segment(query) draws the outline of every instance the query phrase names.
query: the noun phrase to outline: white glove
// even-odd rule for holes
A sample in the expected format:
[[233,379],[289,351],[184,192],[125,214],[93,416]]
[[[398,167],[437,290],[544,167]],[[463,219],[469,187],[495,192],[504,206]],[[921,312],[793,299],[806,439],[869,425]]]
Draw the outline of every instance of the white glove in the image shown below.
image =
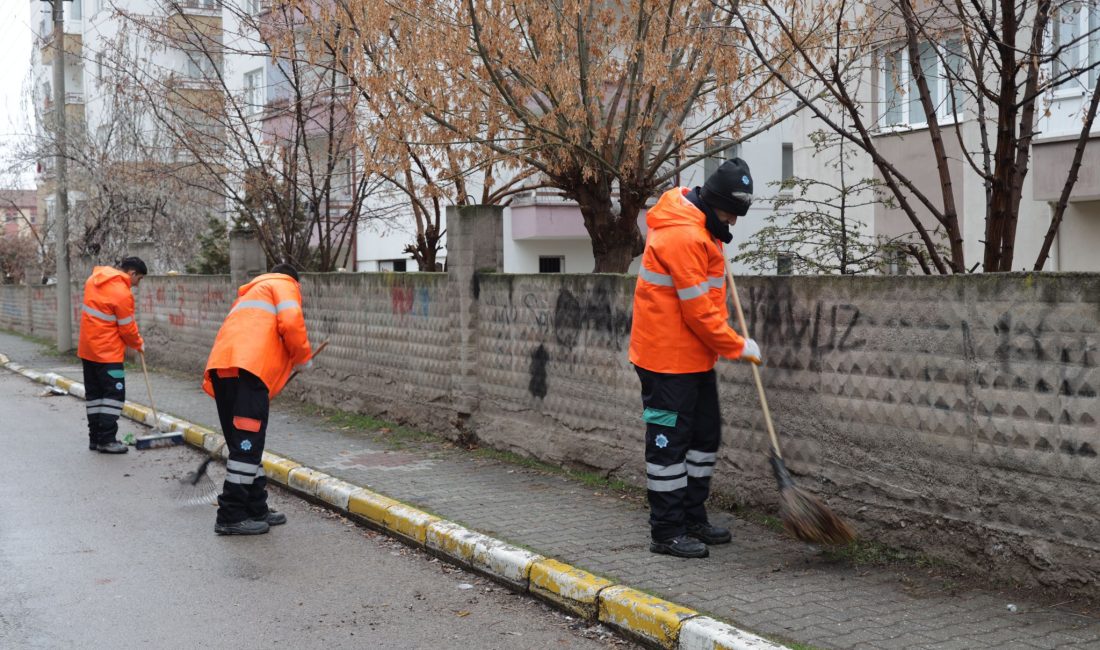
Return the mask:
[[762,364],[761,351],[759,345],[752,338],[746,338],[742,352],[739,359],[750,362],[758,366]]
[[312,369],[313,367],[313,360],[311,359],[304,364],[300,364],[295,367],[295,371],[299,372]]

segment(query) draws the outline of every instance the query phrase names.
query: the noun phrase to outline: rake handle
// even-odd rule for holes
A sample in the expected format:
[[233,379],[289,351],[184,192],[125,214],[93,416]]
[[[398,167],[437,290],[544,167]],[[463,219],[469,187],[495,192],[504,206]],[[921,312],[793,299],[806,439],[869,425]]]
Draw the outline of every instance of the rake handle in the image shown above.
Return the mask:
[[[193,475],[193,479],[190,481],[193,485],[198,483],[202,476],[206,474],[207,469],[215,457],[219,456],[228,443],[224,436],[222,441],[209,456],[202,463]],[[330,340],[326,339],[311,353],[311,359],[314,358],[327,347]],[[295,378],[299,374],[299,371],[294,371],[287,380],[287,384]]]
[[[774,428],[758,365],[750,362],[751,369],[772,447],[773,452],[778,459],[782,459],[778,439]],[[748,332],[742,308],[736,288],[733,275],[730,269],[728,261],[724,260],[724,264],[727,283],[737,317],[742,336],[747,337]]]
[[[329,340],[327,339],[318,345],[317,349],[312,352],[310,361],[314,358],[319,354],[328,346]],[[295,370],[288,378],[286,383],[290,383],[294,378],[300,374],[300,371]]]
[[146,364],[144,353],[143,351],[139,351],[144,378],[147,389],[147,392],[154,417],[154,423],[153,428],[159,431],[159,416],[153,400],[151,385],[148,374]]
[[[222,443],[215,449],[210,459],[207,459],[202,467],[205,468],[209,463],[212,458],[220,453],[227,443],[223,438]],[[314,358],[327,347],[329,341],[326,339],[311,354],[311,359]],[[289,384],[301,371],[296,371],[291,374],[286,383]]]

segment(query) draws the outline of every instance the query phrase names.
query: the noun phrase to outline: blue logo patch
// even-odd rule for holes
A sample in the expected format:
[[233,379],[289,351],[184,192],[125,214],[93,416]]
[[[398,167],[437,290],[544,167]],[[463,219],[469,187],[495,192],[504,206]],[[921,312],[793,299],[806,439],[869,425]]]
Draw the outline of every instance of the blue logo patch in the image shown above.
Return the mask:
[[250,440],[245,439],[241,442],[240,447],[242,451],[248,451],[252,449],[252,444]]
[[749,185],[751,182],[750,176],[744,175],[741,180],[744,185]]
[[121,382],[117,382],[116,385],[116,390],[123,390],[124,386],[125,385]]
[[660,434],[655,438],[655,443],[658,448],[666,448],[669,442],[668,438],[664,434]]

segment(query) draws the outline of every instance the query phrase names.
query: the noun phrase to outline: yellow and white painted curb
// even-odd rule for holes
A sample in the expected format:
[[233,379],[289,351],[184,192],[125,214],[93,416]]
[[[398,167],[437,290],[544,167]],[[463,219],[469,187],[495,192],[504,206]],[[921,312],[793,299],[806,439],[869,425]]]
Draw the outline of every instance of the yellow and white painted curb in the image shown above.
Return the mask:
[[[622,585],[561,562],[492,538],[385,496],[347,482],[265,450],[262,464],[269,480],[320,501],[457,564],[463,565],[522,592],[530,593],[554,605],[589,620],[598,620],[650,646],[679,650],[781,650],[784,646],[702,615],[693,610]],[[226,458],[222,436],[211,430],[162,413],[155,423],[150,408],[127,401],[122,413],[125,417],[163,431],[181,431],[187,443]],[[83,399],[84,385],[54,373],[44,373],[21,366],[0,353],[0,366],[37,382],[58,388]]]

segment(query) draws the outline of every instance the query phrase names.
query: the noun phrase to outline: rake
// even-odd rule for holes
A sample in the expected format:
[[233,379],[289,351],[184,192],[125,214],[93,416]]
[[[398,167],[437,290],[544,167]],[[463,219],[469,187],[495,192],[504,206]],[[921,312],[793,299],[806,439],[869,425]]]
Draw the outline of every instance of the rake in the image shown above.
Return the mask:
[[[186,504],[203,505],[214,503],[218,487],[208,474],[209,466],[216,458],[220,456],[227,443],[224,439],[211,455],[204,459],[195,471],[189,473],[179,480],[176,499]],[[313,352],[310,358],[316,358],[327,346],[329,342],[326,338]],[[286,383],[288,384],[301,373],[297,370],[291,374]]]

